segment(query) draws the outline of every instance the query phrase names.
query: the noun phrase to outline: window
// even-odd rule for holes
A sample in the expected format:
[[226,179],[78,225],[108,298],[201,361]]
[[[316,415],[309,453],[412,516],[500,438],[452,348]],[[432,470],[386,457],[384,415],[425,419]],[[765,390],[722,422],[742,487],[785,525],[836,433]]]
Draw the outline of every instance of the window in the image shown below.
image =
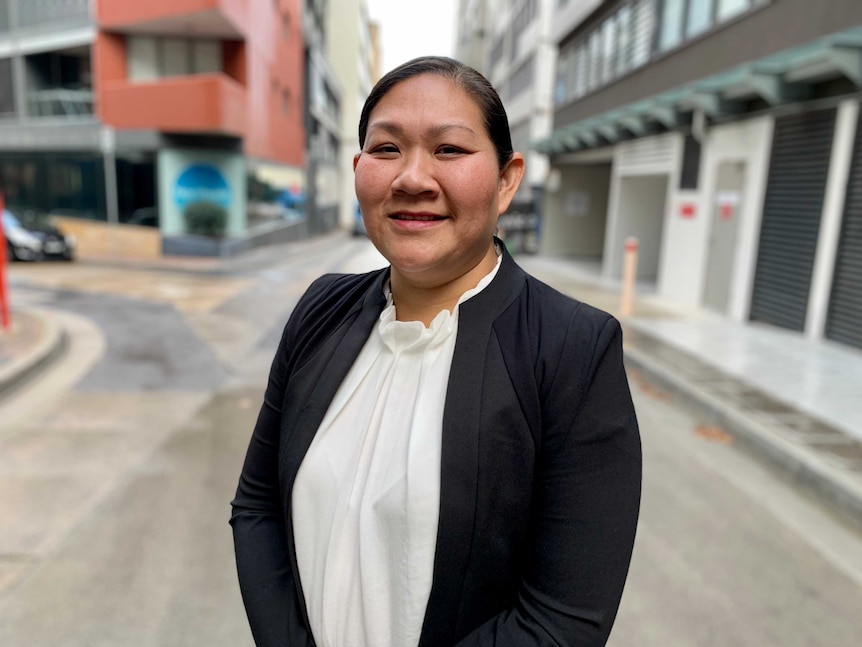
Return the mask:
[[591,90],[601,85],[602,57],[602,51],[600,33],[598,30],[590,34],[589,43],[589,57],[590,63],[587,89]]
[[751,0],[718,0],[717,18],[718,22],[728,20],[749,9],[751,4]]
[[577,48],[576,55],[576,60],[574,68],[575,79],[574,96],[579,97],[587,93],[588,89],[589,73],[590,66],[589,61],[589,53],[586,44],[582,44]]
[[9,11],[8,0],[0,0],[0,33],[8,31],[10,26],[9,19]]
[[186,40],[181,38],[167,38],[162,40],[162,58],[161,65],[163,76],[176,76],[187,75],[191,73],[192,67],[191,58],[189,54],[189,47],[190,43]]
[[630,6],[624,6],[619,11],[616,18],[617,28],[616,74],[621,75],[627,72],[632,66],[632,15]]
[[609,18],[611,19],[606,20],[602,29],[603,35],[603,54],[602,52],[603,63],[602,80],[606,83],[612,80],[616,77],[615,60],[617,42],[616,29],[616,23],[614,17]]
[[701,154],[701,144],[690,134],[686,134],[684,142],[684,147],[679,189],[683,190],[687,189],[696,190],[698,186],[698,182]]
[[655,6],[652,0],[637,0],[634,10],[632,44],[632,67],[636,68],[645,64],[651,56],[653,36],[656,26]]
[[16,112],[13,90],[12,65],[11,59],[0,59],[0,117],[5,116],[14,116]]
[[714,7],[714,0],[688,0],[688,12],[686,24],[686,38],[692,38],[708,30],[711,26]]
[[222,44],[219,40],[201,39],[163,38],[139,36],[128,37],[128,76],[130,81],[148,81],[164,77],[221,72],[223,68]]
[[675,47],[682,42],[683,36],[682,24],[685,7],[685,0],[664,0],[662,7],[661,24],[659,35],[658,48],[661,51],[666,51]]

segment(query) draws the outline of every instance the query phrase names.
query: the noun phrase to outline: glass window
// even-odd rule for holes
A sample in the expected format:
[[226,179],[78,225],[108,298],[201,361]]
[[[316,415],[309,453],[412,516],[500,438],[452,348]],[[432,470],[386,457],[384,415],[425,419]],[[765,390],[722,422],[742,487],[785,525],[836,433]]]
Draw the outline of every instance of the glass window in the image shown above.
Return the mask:
[[706,31],[711,25],[714,6],[714,0],[689,0],[686,30],[686,38],[692,38]]
[[617,14],[616,22],[617,28],[616,75],[622,75],[630,69],[632,56],[631,50],[632,42],[632,15],[630,6],[624,6]]
[[0,59],[0,116],[14,116],[16,111],[15,106],[13,90],[12,65],[11,59]]
[[656,20],[655,5],[652,0],[638,0],[634,10],[632,44],[632,67],[636,68],[642,66],[649,60],[652,49],[653,36],[656,26]]
[[718,0],[718,4],[717,19],[719,22],[727,20],[747,10],[751,4],[751,0]]
[[615,17],[610,17],[604,24],[602,29],[603,33],[603,44],[604,48],[603,55],[603,68],[602,77],[604,82],[608,82],[615,78],[616,74],[615,63],[615,57],[617,44],[616,27]]
[[128,70],[128,78],[132,81],[144,81],[158,78],[159,74],[158,67],[158,53],[157,40],[151,37],[133,36],[128,38],[127,44]]
[[602,56],[601,37],[600,32],[597,30],[590,35],[589,40],[590,71],[588,81],[588,90],[594,89],[601,84]]
[[558,60],[557,69],[557,74],[555,90],[555,102],[559,104],[563,103],[569,99],[572,93],[572,87],[570,83],[571,75],[571,70],[573,66],[573,48],[569,48],[563,51]]
[[8,0],[0,0],[0,33],[8,31],[10,26],[9,21],[9,13]]
[[167,38],[162,41],[162,72],[164,76],[172,76],[187,75],[192,72],[191,65],[190,44],[188,40],[179,38]]
[[683,36],[682,23],[685,5],[685,0],[663,0],[661,24],[658,46],[660,51],[665,51],[673,48],[680,44]]
[[577,49],[576,56],[576,60],[574,68],[575,81],[574,88],[574,95],[576,98],[585,95],[588,89],[589,71],[589,54],[586,44],[582,43]]
[[193,72],[198,74],[222,72],[222,50],[220,41],[210,40],[195,40],[193,43]]

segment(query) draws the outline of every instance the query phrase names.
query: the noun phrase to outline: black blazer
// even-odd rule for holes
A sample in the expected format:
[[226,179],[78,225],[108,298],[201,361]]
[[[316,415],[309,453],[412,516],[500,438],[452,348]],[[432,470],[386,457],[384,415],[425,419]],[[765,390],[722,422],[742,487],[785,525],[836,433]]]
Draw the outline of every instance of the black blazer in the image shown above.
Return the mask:
[[[638,428],[623,365],[620,324],[609,315],[563,295],[524,273],[506,252],[497,276],[482,292],[462,304],[443,417],[440,513],[432,586],[420,640],[421,647],[604,645],[620,601],[632,550],[640,501],[641,455]],[[385,304],[383,288],[389,269],[361,275],[329,275],[315,281],[299,302],[285,327],[239,482],[231,516],[241,590],[255,641],[259,647],[314,646],[298,574],[291,522],[291,490],[297,470],[336,391],[371,332]]]

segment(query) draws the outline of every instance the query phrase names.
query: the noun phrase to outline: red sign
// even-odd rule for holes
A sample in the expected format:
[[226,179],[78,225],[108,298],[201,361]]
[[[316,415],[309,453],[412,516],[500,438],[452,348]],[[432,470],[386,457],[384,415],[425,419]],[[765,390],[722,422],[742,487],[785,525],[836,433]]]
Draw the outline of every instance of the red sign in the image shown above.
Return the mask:
[[684,218],[690,219],[695,217],[696,213],[696,205],[692,203],[683,203],[680,207],[680,215]]
[[729,220],[733,217],[734,209],[734,205],[729,203],[724,203],[720,205],[720,215],[723,220]]

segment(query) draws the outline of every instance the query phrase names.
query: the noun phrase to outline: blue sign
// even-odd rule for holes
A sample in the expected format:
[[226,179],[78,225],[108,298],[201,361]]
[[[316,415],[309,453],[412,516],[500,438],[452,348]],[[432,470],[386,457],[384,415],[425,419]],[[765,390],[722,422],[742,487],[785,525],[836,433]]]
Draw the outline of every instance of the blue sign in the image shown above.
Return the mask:
[[208,202],[216,204],[226,209],[231,205],[231,188],[222,173],[214,166],[209,164],[194,164],[187,167],[179,176],[175,185],[175,203],[181,211],[188,205],[195,202]]

